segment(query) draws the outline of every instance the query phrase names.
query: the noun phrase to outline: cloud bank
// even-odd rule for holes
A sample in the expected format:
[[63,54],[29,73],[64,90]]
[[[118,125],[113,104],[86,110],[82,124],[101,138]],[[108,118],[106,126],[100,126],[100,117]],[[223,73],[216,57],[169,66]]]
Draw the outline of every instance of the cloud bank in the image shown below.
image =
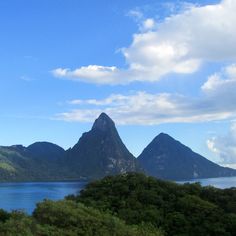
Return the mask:
[[236,168],[236,123],[233,123],[231,127],[229,132],[226,135],[222,136],[216,136],[211,138],[207,140],[207,145],[210,151],[212,151],[219,159],[219,163],[230,167]]
[[[151,125],[165,123],[203,122],[224,120],[227,119],[236,119],[236,65],[234,64],[225,68],[220,72],[210,76],[206,82],[201,86],[202,96],[198,97],[189,97],[179,94],[163,93],[153,94],[142,91],[140,91],[130,94],[113,94],[103,99],[74,100],[69,102],[72,105],[78,106],[76,109],[63,113],[57,115],[57,119],[68,121],[73,121],[88,122],[92,121],[102,112],[107,112],[118,124],[128,124]],[[84,104],[86,108],[83,108]]]
[[222,0],[219,4],[203,6],[191,6],[180,13],[166,18],[160,22],[151,18],[143,19],[141,23],[140,31],[133,35],[133,39],[131,45],[120,50],[129,68],[118,68],[114,66],[90,65],[77,68],[78,69],[60,68],[54,69],[52,72],[55,77],[81,81],[98,84],[126,84],[135,81],[151,82],[160,80],[163,76],[170,73],[185,74],[190,74],[196,72],[204,62],[211,61],[231,61],[236,59],[236,29],[235,25],[236,19],[236,0]]

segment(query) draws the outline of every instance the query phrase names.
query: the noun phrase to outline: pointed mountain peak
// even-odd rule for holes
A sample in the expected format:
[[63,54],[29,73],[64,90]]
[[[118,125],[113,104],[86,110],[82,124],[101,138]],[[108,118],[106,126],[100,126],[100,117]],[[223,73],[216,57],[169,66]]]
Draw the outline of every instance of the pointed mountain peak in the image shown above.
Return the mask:
[[115,124],[113,120],[105,113],[101,113],[100,115],[95,121],[93,125],[92,130],[97,130],[104,131],[115,128]]
[[92,128],[89,132],[84,133],[77,143],[73,148],[68,151],[68,159],[71,164],[72,162],[73,170],[81,176],[85,176],[92,179],[95,178],[99,178],[104,176],[137,171],[140,171],[141,169],[138,164],[135,157],[130,153],[122,141],[116,129],[115,124],[109,116],[105,113],[101,113],[99,117],[95,121]]

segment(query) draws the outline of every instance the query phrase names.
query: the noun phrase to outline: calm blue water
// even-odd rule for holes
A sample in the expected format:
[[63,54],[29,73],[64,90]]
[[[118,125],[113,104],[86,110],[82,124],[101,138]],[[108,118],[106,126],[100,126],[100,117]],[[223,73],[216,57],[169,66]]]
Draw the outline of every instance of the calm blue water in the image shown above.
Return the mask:
[[62,199],[66,196],[70,194],[80,193],[79,192],[84,186],[87,182],[23,182],[21,183],[0,183],[0,208],[10,211],[14,209],[21,209],[25,211],[30,214],[31,214],[35,207],[37,202],[39,202],[45,199],[58,200]]
[[221,178],[215,178],[203,179],[199,179],[187,181],[178,181],[178,183],[183,183],[190,182],[188,183],[200,182],[202,186],[208,186],[210,185],[219,188],[223,189],[232,187],[236,187],[236,177],[223,177]]
[[[78,193],[85,186],[86,182],[25,182],[21,183],[0,183],[0,208],[10,211],[14,209],[22,209],[31,214],[35,207],[37,202],[39,202],[45,199],[57,200],[62,199],[69,194],[73,194]],[[177,183],[192,182],[200,182],[203,186],[210,185],[220,188],[236,187],[236,177],[227,177],[223,178],[199,179],[192,181],[183,181]]]

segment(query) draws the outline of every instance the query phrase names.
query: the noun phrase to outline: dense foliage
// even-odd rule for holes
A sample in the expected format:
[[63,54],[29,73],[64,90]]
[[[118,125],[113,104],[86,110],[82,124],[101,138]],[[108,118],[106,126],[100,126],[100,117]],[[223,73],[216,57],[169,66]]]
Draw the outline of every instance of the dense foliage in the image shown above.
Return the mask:
[[152,225],[147,224],[133,225],[128,225],[123,221],[116,217],[111,215],[89,207],[87,207],[80,203],[76,203],[75,201],[65,200],[55,202],[48,200],[46,200],[38,204],[32,216],[29,216],[19,211],[15,211],[11,213],[8,213],[2,210],[0,212],[0,235],[9,236],[76,236],[152,236],[162,236],[163,234],[155,229]]
[[[100,210],[109,212],[124,220],[129,225],[135,224],[148,223],[157,228],[161,228],[169,235],[203,236],[208,235],[228,235],[226,236],[236,235],[236,188],[222,190],[211,187],[201,187],[200,183],[180,185],[170,182],[158,180],[151,177],[147,177],[142,174],[128,174],[104,178],[103,180],[91,183],[81,192],[80,196],[74,197],[77,202],[81,202],[88,206],[96,208]],[[74,199],[71,195],[70,199]]]
[[74,236],[79,235],[84,236],[181,236],[232,236],[236,235],[236,188],[222,190],[211,187],[201,187],[200,183],[179,185],[174,183],[155,179],[141,174],[131,173],[115,176],[105,177],[104,179],[88,184],[84,190],[77,196],[72,195],[63,200],[55,202],[48,200],[38,203],[36,208],[31,217],[20,211],[14,211],[10,213],[0,210],[0,235],[9,236],[52,236]]

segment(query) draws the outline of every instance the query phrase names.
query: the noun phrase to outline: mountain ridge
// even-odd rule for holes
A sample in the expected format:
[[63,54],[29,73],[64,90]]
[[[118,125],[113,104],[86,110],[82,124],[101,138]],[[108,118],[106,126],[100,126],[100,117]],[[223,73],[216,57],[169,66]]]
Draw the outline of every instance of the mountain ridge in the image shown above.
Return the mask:
[[[165,179],[189,179],[207,177],[236,176],[236,170],[219,166],[200,155],[194,152],[188,147],[184,145],[167,134],[161,133],[155,137],[152,141],[137,158],[132,155],[123,142],[120,137],[113,120],[106,113],[101,113],[92,126],[90,131],[83,133],[77,143],[72,147],[66,150],[55,144],[48,142],[36,142],[26,147],[22,145],[0,146],[0,181],[39,181],[46,180],[72,180],[85,179],[87,180],[101,178],[107,175],[113,175],[130,172],[146,172],[146,174]],[[182,154],[176,156],[176,153]],[[213,167],[214,171],[210,171]]]

